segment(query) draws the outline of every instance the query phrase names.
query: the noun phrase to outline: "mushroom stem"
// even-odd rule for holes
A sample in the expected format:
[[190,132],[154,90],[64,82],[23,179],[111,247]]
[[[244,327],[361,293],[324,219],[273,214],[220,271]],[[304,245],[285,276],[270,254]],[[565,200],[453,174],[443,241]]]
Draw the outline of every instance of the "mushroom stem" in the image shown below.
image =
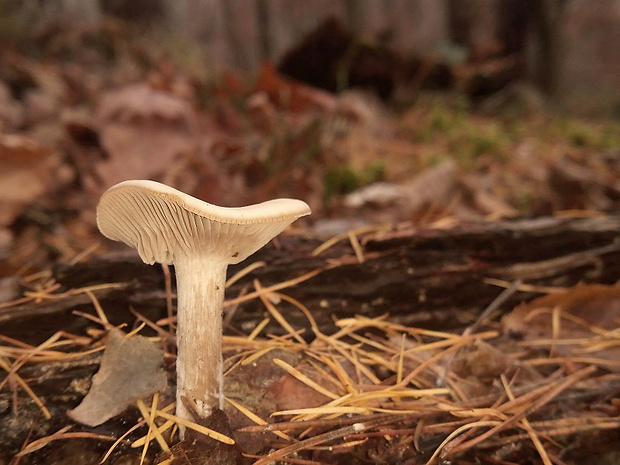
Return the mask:
[[193,422],[197,420],[186,407],[182,400],[183,396],[196,407],[196,411],[203,419],[208,417],[214,408],[223,408],[223,367],[221,351],[222,333],[222,312],[226,277],[227,263],[215,257],[198,256],[194,257],[187,256],[176,261],[175,268],[177,283],[177,396],[176,415]]

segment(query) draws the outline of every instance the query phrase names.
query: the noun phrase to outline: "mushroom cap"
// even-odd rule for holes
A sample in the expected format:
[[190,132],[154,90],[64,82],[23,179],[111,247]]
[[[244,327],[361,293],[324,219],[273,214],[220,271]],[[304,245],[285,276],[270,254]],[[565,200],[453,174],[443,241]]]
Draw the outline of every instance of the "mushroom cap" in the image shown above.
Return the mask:
[[132,180],[122,182],[108,189],[102,196],[97,207],[97,223],[102,234],[112,240],[121,241],[135,248],[144,262],[151,264],[156,263],[172,264],[185,257],[194,257],[198,255],[212,256],[231,264],[240,262],[259,249],[298,218],[310,214],[310,208],[304,201],[292,199],[278,199],[244,207],[229,208],[212,205],[161,183],[147,180]]

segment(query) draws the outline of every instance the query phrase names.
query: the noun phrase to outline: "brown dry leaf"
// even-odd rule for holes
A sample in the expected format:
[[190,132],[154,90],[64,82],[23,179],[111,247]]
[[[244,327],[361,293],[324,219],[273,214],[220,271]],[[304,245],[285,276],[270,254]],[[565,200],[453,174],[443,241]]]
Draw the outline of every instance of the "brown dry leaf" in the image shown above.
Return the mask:
[[516,361],[496,347],[482,340],[476,339],[473,344],[469,344],[459,350],[456,354],[450,365],[451,369],[458,377],[455,381],[459,387],[459,391],[465,394],[466,398],[470,398],[487,395],[495,389],[493,382],[498,379],[502,374],[509,375],[516,371]]
[[24,125],[25,118],[25,111],[23,105],[19,102],[12,98],[10,89],[4,82],[0,81],[0,130],[4,127],[8,129],[16,129]]
[[293,410],[303,408],[319,407],[329,402],[329,398],[313,389],[287,373],[270,387],[269,395],[274,397],[276,402],[277,410]]
[[514,208],[504,201],[501,194],[497,190],[495,186],[489,185],[488,180],[488,174],[470,173],[462,176],[460,180],[460,186],[463,191],[463,195],[468,202],[475,210],[488,217],[497,219],[516,216],[518,212]]
[[162,367],[164,356],[163,351],[149,340],[140,336],[133,336],[127,339],[120,330],[111,330],[99,371],[93,376],[92,385],[87,395],[76,408],[68,412],[68,416],[75,421],[94,427],[121,413],[127,406],[140,399],[166,388],[167,384],[166,374]]
[[344,200],[344,206],[356,210],[363,209],[364,213],[376,223],[395,221],[399,218],[407,218],[419,213],[430,206],[447,206],[454,196],[454,190],[456,186],[456,176],[457,168],[455,162],[450,159],[438,165],[428,168],[406,183],[396,184],[381,182],[375,183],[348,194]]
[[19,279],[15,276],[9,276],[0,278],[0,303],[7,302],[16,298],[20,296],[20,286]]
[[109,92],[102,97],[99,113],[101,143],[109,158],[100,162],[96,168],[101,185],[97,191],[126,179],[152,178],[165,173],[175,157],[193,151],[195,147],[195,115],[189,103],[170,94],[152,89],[148,85],[138,84]]
[[[553,340],[583,340],[572,344],[559,344],[553,348],[556,353],[566,355],[592,356],[609,360],[620,360],[620,346],[610,338],[605,338],[603,332],[617,330],[620,326],[620,285],[611,286],[594,284],[579,285],[560,293],[547,295],[517,307],[502,319],[503,331],[511,335],[521,337],[527,342],[541,339],[550,341],[547,347],[553,345]],[[601,343],[600,350],[590,350],[595,343]],[[559,315],[554,329],[554,310]]]
[[458,351],[452,363],[452,369],[460,376],[464,378],[472,376],[481,381],[486,383],[490,383],[501,375],[506,373],[514,364],[514,360],[492,345],[482,340],[476,340],[473,344],[467,345]]
[[40,146],[31,140],[23,136],[0,134],[0,228],[10,225],[21,212],[26,205],[35,200],[50,190],[56,180],[57,171],[60,165],[58,156],[50,150]]
[[[10,254],[14,246],[15,240],[12,232],[7,228],[5,229],[0,229],[0,261],[6,259]],[[4,275],[3,274],[3,270],[0,270],[0,276]]]
[[44,89],[35,89],[28,91],[25,95],[24,100],[26,119],[26,124],[32,126],[40,123],[46,120],[52,120],[58,118],[58,108],[62,108],[62,102],[60,97],[49,92]]
[[558,209],[587,208],[603,211],[615,208],[616,200],[608,194],[613,192],[613,184],[617,177],[604,171],[597,173],[595,163],[588,159],[577,162],[564,157],[551,163],[549,167],[549,181]]
[[48,94],[60,99],[65,98],[70,92],[69,87],[58,65],[53,63],[47,63],[10,53],[3,56],[7,65],[13,69],[19,79],[30,83],[33,88],[37,88]]
[[276,68],[271,63],[264,63],[261,68],[255,85],[254,92],[264,92],[277,106],[285,108],[293,112],[300,112],[309,109],[320,109],[332,112],[336,104],[336,99],[334,95],[324,91],[311,87],[279,74]]
[[[53,63],[47,63],[14,54],[8,53],[3,56],[5,63],[14,76],[12,86],[23,88],[23,95],[19,98],[22,109],[24,125],[34,127],[46,121],[53,126],[57,123],[59,111],[68,101],[71,94],[71,88],[68,84],[60,66]],[[36,133],[42,128],[35,128]]]

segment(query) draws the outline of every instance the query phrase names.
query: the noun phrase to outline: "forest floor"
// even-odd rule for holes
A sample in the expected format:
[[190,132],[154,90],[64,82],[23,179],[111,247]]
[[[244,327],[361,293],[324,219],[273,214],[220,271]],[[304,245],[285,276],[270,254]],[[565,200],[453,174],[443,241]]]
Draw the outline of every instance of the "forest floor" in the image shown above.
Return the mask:
[[[111,23],[97,31],[38,31],[27,40],[0,46],[0,424],[0,464],[98,463],[115,443],[106,463],[217,463],[281,463],[486,463],[617,463],[620,397],[617,356],[620,306],[617,211],[620,198],[620,126],[617,121],[588,119],[556,114],[544,108],[538,97],[514,87],[487,103],[473,102],[460,91],[408,93],[407,100],[388,104],[360,91],[347,90],[336,95],[286,78],[268,63],[251,78],[213,71],[198,50],[152,34],[142,39],[122,24]],[[176,443],[173,409],[174,347],[173,326],[174,280],[165,269],[144,266],[125,246],[104,240],[96,228],[95,205],[106,188],[124,179],[155,179],[217,205],[237,206],[279,197],[303,198],[314,210],[263,252],[234,269],[227,295],[224,345],[228,430],[221,429],[238,443],[234,451],[200,435],[195,443]],[[117,401],[123,413],[94,428],[78,424],[66,416],[88,392],[104,351],[110,354],[114,330],[126,332],[124,341],[156,340],[169,383],[159,394]],[[403,297],[407,282],[424,283],[415,293]]]

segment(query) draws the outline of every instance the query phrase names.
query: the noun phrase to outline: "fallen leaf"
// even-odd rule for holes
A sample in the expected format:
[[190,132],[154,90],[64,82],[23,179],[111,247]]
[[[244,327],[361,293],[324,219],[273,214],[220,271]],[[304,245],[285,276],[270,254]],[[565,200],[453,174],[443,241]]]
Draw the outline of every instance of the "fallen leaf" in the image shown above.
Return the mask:
[[285,374],[271,386],[268,396],[273,396],[276,401],[277,410],[293,410],[303,408],[319,407],[329,402],[329,398],[295,378],[289,374]]
[[21,103],[12,98],[10,89],[4,82],[0,81],[0,128],[5,127],[8,129],[16,129],[24,125],[25,118],[25,109]]
[[0,228],[11,224],[16,217],[22,212],[24,207],[51,189],[54,185],[56,173],[60,165],[58,156],[50,150],[40,146],[31,140],[23,136],[0,134]]
[[127,406],[140,399],[166,388],[167,384],[166,374],[162,367],[164,356],[163,351],[149,340],[140,336],[133,336],[127,339],[120,330],[112,330],[109,334],[108,343],[102,358],[100,369],[93,377],[91,389],[79,405],[75,409],[68,411],[68,416],[75,421],[93,427],[101,424],[124,411]]
[[454,194],[454,189],[456,185],[456,165],[454,161],[450,160],[425,170],[409,181],[403,184],[398,184],[382,182],[375,183],[355,191],[347,195],[344,200],[344,205],[349,208],[358,210],[364,208],[373,209],[380,213],[389,208],[399,211],[400,217],[409,217],[432,205],[448,205]]
[[279,107],[288,109],[293,112],[299,112],[310,109],[320,109],[324,111],[334,111],[336,104],[336,99],[334,95],[325,91],[311,87],[279,74],[276,68],[271,63],[265,63],[261,68],[255,85],[254,92],[263,92]]
[[560,209],[583,208],[587,205],[591,208],[602,211],[609,210],[615,207],[616,203],[615,198],[608,196],[606,192],[613,193],[613,183],[618,176],[604,176],[608,173],[597,173],[591,162],[585,160],[580,163],[564,158],[550,164],[549,177],[549,183]]
[[190,104],[182,99],[166,93],[152,89],[146,85],[137,84],[109,92],[102,97],[99,112],[101,145],[109,157],[99,162],[96,171],[102,186],[95,190],[98,194],[100,190],[123,180],[152,178],[165,173],[175,157],[194,150],[195,123],[193,111]]
[[15,276],[9,276],[0,278],[0,303],[5,302],[12,300],[16,298],[20,295],[20,286],[19,279]]
[[[620,326],[620,285],[611,286],[595,284],[580,284],[562,293],[549,294],[517,307],[502,319],[503,331],[511,336],[521,338],[525,341],[543,340],[549,342],[536,347],[553,347],[553,352],[560,355],[587,356],[610,360],[620,360],[620,347],[613,335],[604,336],[604,331],[616,331]],[[574,343],[553,344],[553,340],[574,340]],[[610,366],[614,371],[620,370],[620,366]],[[554,325],[554,311],[558,316]]]
[[[6,259],[10,254],[15,242],[13,234],[9,229],[0,229],[0,260]],[[1,271],[0,275],[2,275]]]
[[514,361],[500,350],[485,341],[477,340],[472,344],[468,345],[458,351],[452,363],[452,370],[461,377],[466,378],[471,376],[485,383],[490,383],[514,365]]
[[28,91],[25,95],[24,100],[26,116],[26,125],[35,125],[45,120],[54,119],[58,117],[58,108],[62,107],[62,103],[59,96],[53,94],[43,89],[36,89]]

